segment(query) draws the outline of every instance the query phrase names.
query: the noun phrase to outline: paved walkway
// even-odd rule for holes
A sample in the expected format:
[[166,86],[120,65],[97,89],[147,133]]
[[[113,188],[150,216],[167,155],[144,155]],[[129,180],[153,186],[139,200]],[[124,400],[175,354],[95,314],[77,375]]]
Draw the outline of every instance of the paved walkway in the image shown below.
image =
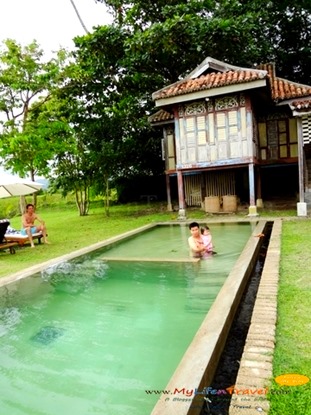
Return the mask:
[[235,386],[235,392],[232,398],[229,410],[229,415],[257,415],[260,413],[268,413],[269,409],[269,403],[266,398],[266,394],[272,377],[272,369],[273,355],[275,343],[275,334],[277,315],[277,297],[279,273],[280,251],[282,224],[281,219],[274,219],[274,223],[259,287],[258,289],[250,326],[245,345]]

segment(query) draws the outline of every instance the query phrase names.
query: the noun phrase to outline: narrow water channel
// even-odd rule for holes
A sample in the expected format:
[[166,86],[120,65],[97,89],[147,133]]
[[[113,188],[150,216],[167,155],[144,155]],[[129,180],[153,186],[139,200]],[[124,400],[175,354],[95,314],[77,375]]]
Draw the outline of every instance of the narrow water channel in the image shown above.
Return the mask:
[[[264,232],[264,236],[262,239],[262,243],[257,260],[246,287],[243,296],[232,325],[212,383],[209,390],[225,391],[234,385],[236,380],[239,368],[240,360],[242,356],[255,302],[267,251],[273,226],[273,222],[267,222]],[[222,393],[218,395],[211,393],[206,396],[205,405],[200,415],[228,415],[231,397],[231,395]]]

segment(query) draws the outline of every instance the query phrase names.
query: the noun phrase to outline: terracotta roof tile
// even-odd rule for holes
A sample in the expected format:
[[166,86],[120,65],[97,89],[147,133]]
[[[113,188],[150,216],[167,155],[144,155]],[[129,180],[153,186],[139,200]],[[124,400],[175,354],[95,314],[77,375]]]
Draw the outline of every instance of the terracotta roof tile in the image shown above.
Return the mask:
[[273,79],[276,77],[275,70],[275,63],[271,62],[273,63],[267,63],[256,66],[256,69],[263,70],[267,71],[268,75]]
[[287,99],[291,99],[299,97],[303,97],[311,95],[311,87],[310,87],[292,82],[278,78],[276,78],[273,83],[272,95],[272,99],[277,101]]
[[166,121],[173,121],[174,119],[174,115],[166,111],[161,109],[154,114],[148,117],[148,121],[152,123],[154,123]]
[[284,100],[297,98],[311,96],[311,87],[283,79],[276,76],[274,63],[265,63],[267,64],[257,65],[256,70],[243,68],[236,70],[231,70],[223,72],[212,72],[193,79],[186,78],[180,81],[166,87],[153,93],[153,99],[158,100],[156,99],[166,98],[188,94],[195,92],[200,91],[236,84],[250,82],[260,79],[267,79],[269,84],[272,100],[278,102]]
[[304,110],[311,110],[311,99],[306,99],[308,100],[299,100],[291,102],[290,107],[295,110],[299,111],[299,110],[303,111]]
[[253,70],[245,70],[221,72],[213,72],[206,75],[203,75],[195,79],[185,79],[160,90],[153,94],[153,99],[158,99],[172,97],[185,94],[229,85],[242,83],[255,81],[256,80],[265,78],[265,73]]
[[305,97],[311,95],[311,87],[309,86],[293,82],[280,78],[276,76],[275,67],[275,63],[268,63],[257,66],[258,69],[266,70],[268,73],[268,77],[270,85],[271,91],[271,96],[274,101],[279,101],[287,99],[291,99],[299,97]]

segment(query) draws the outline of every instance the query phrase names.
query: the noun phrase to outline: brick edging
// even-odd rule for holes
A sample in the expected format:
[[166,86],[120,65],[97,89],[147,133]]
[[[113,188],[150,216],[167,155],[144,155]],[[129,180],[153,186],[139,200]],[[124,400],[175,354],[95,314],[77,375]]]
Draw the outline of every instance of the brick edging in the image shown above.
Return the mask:
[[240,363],[240,368],[237,376],[234,393],[233,393],[229,410],[229,415],[257,415],[261,413],[267,414],[269,410],[269,402],[266,396],[272,377],[273,359],[273,355],[275,343],[275,333],[277,317],[277,298],[279,274],[282,223],[280,219],[276,219],[274,222],[264,265],[256,298],[249,329]]

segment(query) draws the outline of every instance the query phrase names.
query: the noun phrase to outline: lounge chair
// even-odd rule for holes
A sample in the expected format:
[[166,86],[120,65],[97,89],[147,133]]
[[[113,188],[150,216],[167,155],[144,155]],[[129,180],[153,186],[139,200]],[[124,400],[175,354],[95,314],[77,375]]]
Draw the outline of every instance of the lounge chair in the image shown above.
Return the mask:
[[5,234],[10,223],[7,219],[3,219],[5,220],[0,220],[0,250],[4,250],[8,249],[11,254],[15,254],[15,249],[14,247],[18,245],[17,242],[9,241],[5,238]]
[[[17,243],[20,246],[24,246],[24,244],[30,242],[29,239],[28,235],[23,235],[18,231],[11,228],[6,231],[5,235],[5,239],[9,242],[13,242]],[[43,236],[42,232],[39,232],[32,234],[32,239],[35,240],[33,241],[38,240],[39,245],[41,243],[41,239]]]

